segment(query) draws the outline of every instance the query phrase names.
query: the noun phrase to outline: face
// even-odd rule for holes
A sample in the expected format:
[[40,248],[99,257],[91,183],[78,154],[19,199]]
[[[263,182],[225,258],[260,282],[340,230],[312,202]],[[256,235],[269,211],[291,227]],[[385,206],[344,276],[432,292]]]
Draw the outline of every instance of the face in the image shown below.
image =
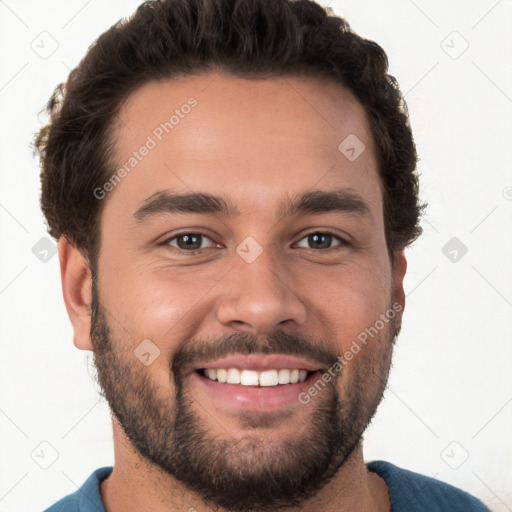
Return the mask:
[[[382,194],[368,122],[360,105],[349,92],[332,83],[310,78],[245,80],[227,75],[204,74],[181,80],[147,84],[129,96],[114,126],[116,170],[123,168],[106,186],[101,223],[101,247],[93,287],[91,335],[99,379],[115,416],[135,449],[143,456],[217,506],[242,510],[297,506],[327,483],[351,456],[383,395],[403,306],[402,271],[391,269],[384,233]],[[349,149],[338,146],[351,134]]]

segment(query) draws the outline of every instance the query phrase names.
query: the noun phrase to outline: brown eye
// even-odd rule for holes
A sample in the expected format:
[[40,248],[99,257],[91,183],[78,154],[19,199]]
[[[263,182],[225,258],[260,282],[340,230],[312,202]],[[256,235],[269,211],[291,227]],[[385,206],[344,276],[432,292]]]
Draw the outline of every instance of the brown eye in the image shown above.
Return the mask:
[[203,234],[199,233],[181,233],[170,238],[165,241],[164,244],[172,247],[180,251],[192,253],[199,252],[206,248],[201,246],[205,240],[213,241],[209,237]]
[[176,238],[178,247],[181,249],[199,249],[201,245],[202,235],[188,234],[180,235]]
[[[314,232],[307,235],[299,242],[299,246],[311,249],[324,250],[332,249],[332,248],[340,246],[347,245],[347,243],[340,237],[332,233],[326,232]],[[333,241],[337,239],[340,242],[332,246]],[[306,242],[306,246],[300,244],[304,239]]]

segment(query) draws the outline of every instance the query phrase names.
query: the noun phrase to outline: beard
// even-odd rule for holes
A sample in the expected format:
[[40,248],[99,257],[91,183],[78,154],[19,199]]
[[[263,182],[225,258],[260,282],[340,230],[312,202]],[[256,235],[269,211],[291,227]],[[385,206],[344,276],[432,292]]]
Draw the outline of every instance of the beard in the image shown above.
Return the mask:
[[[98,382],[113,414],[135,450],[144,458],[200,496],[205,503],[228,510],[247,511],[264,511],[300,506],[319,491],[333,478],[357,447],[382,398],[390,369],[393,344],[400,329],[393,318],[355,357],[349,371],[344,368],[301,410],[273,412],[240,411],[237,417],[240,428],[236,436],[224,429],[223,435],[212,433],[205,419],[221,427],[220,420],[212,416],[197,414],[202,405],[189,393],[184,372],[195,361],[212,359],[230,354],[293,354],[332,364],[336,361],[335,344],[315,343],[299,334],[278,330],[263,340],[245,332],[236,332],[207,343],[187,341],[178,348],[169,364],[169,387],[163,390],[151,377],[151,371],[134,356],[133,351],[138,342],[134,339],[115,337],[99,300],[96,278],[93,274],[91,310],[91,336]],[[298,423],[298,413],[306,428],[294,431],[303,433],[271,441],[266,431],[254,432],[257,428],[270,429],[281,422]],[[342,397],[337,382],[342,382]]]

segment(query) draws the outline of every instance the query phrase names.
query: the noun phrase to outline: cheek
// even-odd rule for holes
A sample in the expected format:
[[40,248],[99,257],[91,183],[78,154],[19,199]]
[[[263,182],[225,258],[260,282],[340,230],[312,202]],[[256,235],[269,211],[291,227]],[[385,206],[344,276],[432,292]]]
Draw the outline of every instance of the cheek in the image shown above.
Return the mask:
[[384,267],[369,263],[367,264],[353,265],[328,272],[323,277],[316,280],[316,286],[308,288],[307,296],[310,306],[315,308],[315,316],[321,319],[322,324],[329,326],[325,336],[335,337],[340,352],[347,351],[355,339],[368,328],[374,325],[379,319],[381,314],[385,314],[390,306],[390,294],[391,286],[390,275]]
[[217,281],[212,277],[212,272],[181,272],[176,269],[155,268],[133,265],[124,270],[112,271],[109,277],[111,285],[107,284],[108,294],[106,301],[110,306],[120,328],[124,327],[131,337],[135,337],[139,340],[150,339],[156,344],[164,355],[172,355],[176,348],[173,339],[177,343],[190,337],[200,320],[198,316],[200,311],[204,314],[202,307],[207,301],[207,292],[214,287]]

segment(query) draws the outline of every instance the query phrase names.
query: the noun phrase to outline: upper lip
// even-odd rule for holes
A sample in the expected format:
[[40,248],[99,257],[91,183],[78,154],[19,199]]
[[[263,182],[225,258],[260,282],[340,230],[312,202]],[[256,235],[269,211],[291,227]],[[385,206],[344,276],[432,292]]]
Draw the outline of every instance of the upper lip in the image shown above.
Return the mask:
[[207,369],[225,369],[234,368],[261,371],[272,369],[300,369],[308,371],[313,371],[322,370],[322,365],[314,360],[308,360],[294,356],[279,354],[256,354],[244,355],[237,354],[211,361],[199,362],[192,370]]

